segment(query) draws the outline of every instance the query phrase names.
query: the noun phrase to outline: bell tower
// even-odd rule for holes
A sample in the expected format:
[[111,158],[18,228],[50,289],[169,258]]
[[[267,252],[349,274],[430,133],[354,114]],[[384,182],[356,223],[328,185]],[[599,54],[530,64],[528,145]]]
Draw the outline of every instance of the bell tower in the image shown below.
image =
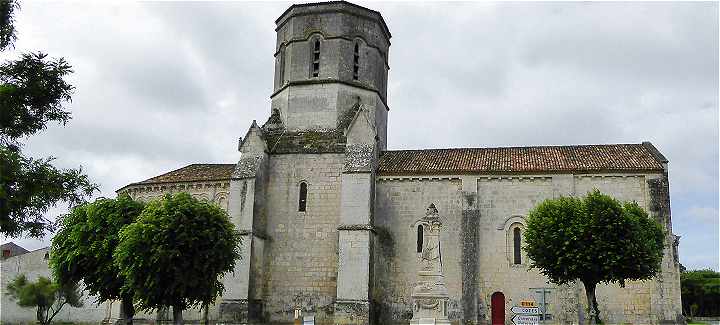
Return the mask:
[[[235,271],[223,280],[227,288],[219,308],[220,319],[227,324],[288,322],[294,320],[288,310],[297,308],[316,317],[319,324],[371,324],[374,311],[372,298],[375,231],[373,224],[375,175],[379,156],[387,144],[387,94],[389,31],[380,13],[357,5],[341,1],[292,5],[276,21],[277,38],[274,81],[269,119],[261,126],[254,122],[239,145],[241,156],[236,166],[230,186],[230,202],[228,214],[243,236],[243,259],[236,264]],[[299,229],[314,236],[299,235]]]
[[276,21],[277,42],[275,56],[275,71],[273,92],[271,96],[271,114],[277,112],[287,131],[328,130],[341,128],[353,114],[352,110],[360,104],[371,111],[381,151],[386,148],[387,101],[388,53],[391,35],[380,13],[351,3],[339,1],[333,2],[292,5]]

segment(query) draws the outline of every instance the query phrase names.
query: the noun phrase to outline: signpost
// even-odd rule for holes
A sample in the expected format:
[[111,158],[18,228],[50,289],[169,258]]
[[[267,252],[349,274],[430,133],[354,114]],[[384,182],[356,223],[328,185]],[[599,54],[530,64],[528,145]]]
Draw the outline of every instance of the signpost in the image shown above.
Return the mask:
[[550,313],[550,308],[548,308],[550,304],[549,300],[549,296],[554,288],[540,287],[542,288],[529,288],[535,291],[536,298],[540,300],[539,304],[540,310],[540,315],[541,321],[545,321],[553,319]]
[[539,307],[525,307],[515,306],[511,308],[511,312],[515,314],[522,315],[537,315],[541,312],[539,312]]
[[540,316],[538,315],[514,315],[511,320],[516,325],[535,325],[539,324],[540,320]]
[[314,315],[312,316],[304,316],[303,319],[303,325],[314,325],[315,323],[315,317]]
[[511,319],[514,325],[538,325],[540,321],[540,311],[539,307],[536,307],[534,302],[522,301],[520,306],[515,306],[511,308],[511,312],[515,314]]
[[538,325],[552,319],[552,315],[548,312],[552,309],[547,308],[550,305],[548,297],[554,288],[530,288],[531,292],[534,291],[536,299],[540,300],[538,304],[535,300],[521,300],[519,306],[513,306],[510,311],[514,314],[511,320],[514,325]]
[[530,301],[524,300],[520,302],[520,306],[523,307],[537,307],[537,305],[535,301]]

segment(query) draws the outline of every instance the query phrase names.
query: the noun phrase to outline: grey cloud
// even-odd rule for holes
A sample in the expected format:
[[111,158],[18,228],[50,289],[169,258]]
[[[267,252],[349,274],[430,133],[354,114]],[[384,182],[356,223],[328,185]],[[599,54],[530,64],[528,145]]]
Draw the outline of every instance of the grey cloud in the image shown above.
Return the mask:
[[[718,3],[426,3],[370,2],[361,4],[381,12],[393,34],[390,56],[389,97],[389,145],[390,149],[629,142],[652,141],[670,160],[671,193],[675,231],[682,236],[681,259],[688,267],[717,266],[717,254],[698,254],[704,241],[718,241],[717,229],[697,227],[695,215],[718,206]],[[156,3],[99,4],[51,3],[41,5],[27,2],[18,17],[20,33],[19,49],[43,49],[55,56],[65,56],[77,70],[72,79],[78,90],[70,106],[75,117],[66,128],[53,128],[29,140],[28,147],[34,154],[60,156],[58,163],[68,167],[82,165],[103,186],[103,195],[111,195],[116,188],[194,162],[232,162],[237,160],[236,141],[255,119],[262,123],[269,115],[269,97],[272,85],[275,42],[274,21],[290,3]]]

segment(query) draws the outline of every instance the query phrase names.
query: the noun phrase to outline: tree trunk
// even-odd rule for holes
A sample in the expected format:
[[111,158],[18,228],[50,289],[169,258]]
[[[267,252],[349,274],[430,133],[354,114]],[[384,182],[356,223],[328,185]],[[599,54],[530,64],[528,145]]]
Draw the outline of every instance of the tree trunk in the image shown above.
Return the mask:
[[596,283],[583,282],[585,288],[587,301],[588,305],[588,316],[591,325],[600,323],[599,314],[599,310],[597,306],[596,295],[595,296]]
[[46,321],[45,320],[45,316],[44,307],[38,306],[36,312],[36,316],[37,320],[40,325],[45,325]]
[[600,316],[600,312],[598,306],[595,293],[594,295],[593,293],[593,306],[595,313],[596,322],[597,324],[601,324]]
[[173,306],[173,319],[174,325],[183,325],[183,321],[182,310],[183,309],[178,306]]
[[169,318],[169,308],[168,306],[164,306],[159,308],[158,307],[156,318],[156,324],[160,325],[161,324],[166,324],[166,322]]
[[125,325],[133,325],[133,320],[135,312],[135,309],[133,304],[132,297],[124,297],[121,302],[122,305],[123,315]]
[[209,325],[208,310],[209,307],[207,303],[204,303],[203,306],[203,316],[202,314],[203,320],[203,324],[205,325]]

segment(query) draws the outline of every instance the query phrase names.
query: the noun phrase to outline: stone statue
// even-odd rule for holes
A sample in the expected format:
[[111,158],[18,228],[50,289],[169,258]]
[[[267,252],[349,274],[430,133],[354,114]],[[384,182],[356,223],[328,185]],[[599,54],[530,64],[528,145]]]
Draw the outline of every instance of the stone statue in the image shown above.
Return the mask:
[[418,230],[418,240],[422,240],[421,250],[418,254],[418,280],[412,292],[413,306],[413,317],[409,324],[450,324],[447,315],[447,309],[448,295],[442,272],[442,259],[440,237],[442,225],[437,208],[432,204],[427,208],[425,216],[416,221],[411,228]]

